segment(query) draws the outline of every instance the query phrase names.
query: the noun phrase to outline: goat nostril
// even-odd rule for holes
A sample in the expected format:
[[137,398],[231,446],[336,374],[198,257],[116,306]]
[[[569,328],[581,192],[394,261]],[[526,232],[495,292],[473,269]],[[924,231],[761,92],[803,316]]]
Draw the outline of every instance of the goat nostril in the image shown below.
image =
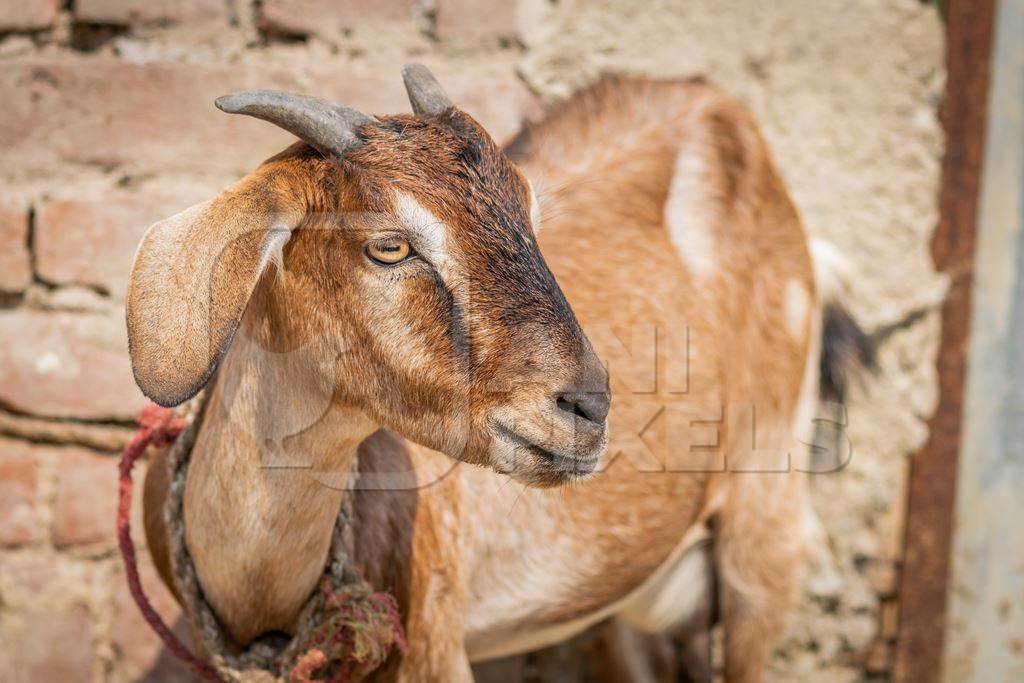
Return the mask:
[[609,408],[610,400],[607,393],[596,393],[568,392],[557,395],[556,404],[560,410],[590,422],[600,425],[605,421]]
[[590,419],[588,415],[582,410],[578,403],[567,398],[563,395],[556,398],[556,403],[559,409],[563,411],[585,419]]

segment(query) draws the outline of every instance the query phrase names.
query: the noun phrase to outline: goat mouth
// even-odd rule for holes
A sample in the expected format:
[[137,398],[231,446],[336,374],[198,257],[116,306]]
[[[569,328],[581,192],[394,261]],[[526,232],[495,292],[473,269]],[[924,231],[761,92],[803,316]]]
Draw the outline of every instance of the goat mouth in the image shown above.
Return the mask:
[[590,474],[595,470],[598,460],[596,456],[581,457],[558,452],[542,447],[529,439],[519,434],[500,422],[496,422],[494,426],[498,435],[502,438],[546,463],[553,469],[570,475],[581,476]]

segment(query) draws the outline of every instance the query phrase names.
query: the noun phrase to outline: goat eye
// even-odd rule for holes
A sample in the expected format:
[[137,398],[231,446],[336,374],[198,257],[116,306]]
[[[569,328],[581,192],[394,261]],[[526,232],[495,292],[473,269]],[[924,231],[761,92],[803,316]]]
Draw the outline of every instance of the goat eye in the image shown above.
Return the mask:
[[391,238],[368,243],[365,248],[367,256],[373,261],[382,265],[391,265],[396,264],[408,258],[411,253],[411,248],[409,243],[403,239]]

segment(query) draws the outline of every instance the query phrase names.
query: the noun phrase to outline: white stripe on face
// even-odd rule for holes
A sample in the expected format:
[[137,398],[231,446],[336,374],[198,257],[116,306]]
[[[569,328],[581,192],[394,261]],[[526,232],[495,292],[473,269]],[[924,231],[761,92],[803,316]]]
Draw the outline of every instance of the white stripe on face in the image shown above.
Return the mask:
[[396,191],[394,205],[396,209],[396,214],[402,223],[412,234],[414,244],[421,256],[429,261],[443,276],[447,274],[450,259],[448,247],[447,230],[444,223],[409,194]]

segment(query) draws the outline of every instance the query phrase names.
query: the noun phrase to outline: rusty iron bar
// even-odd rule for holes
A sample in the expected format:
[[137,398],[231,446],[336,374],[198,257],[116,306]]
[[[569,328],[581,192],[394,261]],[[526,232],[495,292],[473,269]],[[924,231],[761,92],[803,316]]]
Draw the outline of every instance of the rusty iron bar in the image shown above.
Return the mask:
[[899,595],[900,615],[893,674],[894,683],[935,683],[941,681],[958,455],[962,420],[964,382],[971,311],[971,291],[987,111],[995,0],[949,0],[946,7],[947,31],[947,84],[940,116],[947,140],[940,189],[940,218],[931,246],[936,270],[950,275],[950,289],[942,308],[941,340],[937,364],[940,398],[936,412],[929,421],[929,440],[912,459],[908,489],[906,525]]

